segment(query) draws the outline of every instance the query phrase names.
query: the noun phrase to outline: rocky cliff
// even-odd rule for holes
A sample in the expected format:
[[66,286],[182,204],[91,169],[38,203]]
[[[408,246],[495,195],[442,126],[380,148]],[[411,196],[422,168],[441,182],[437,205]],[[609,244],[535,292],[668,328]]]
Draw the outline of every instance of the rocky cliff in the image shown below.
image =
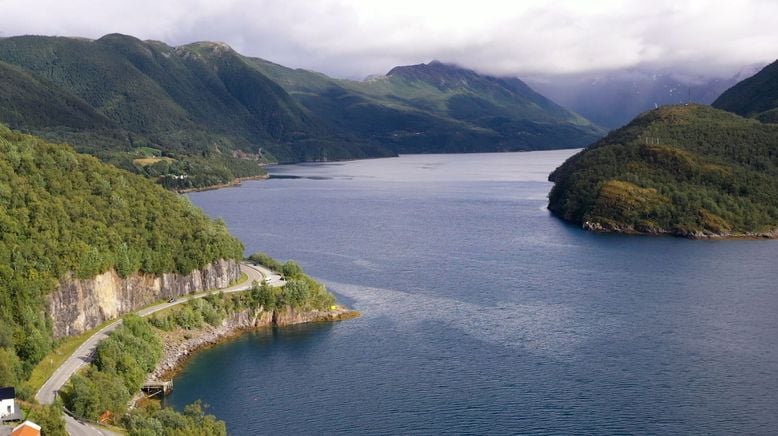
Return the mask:
[[105,321],[136,310],[160,300],[206,290],[225,287],[240,277],[240,266],[236,261],[221,260],[186,275],[170,273],[159,276],[148,274],[138,274],[123,278],[112,270],[86,280],[76,279],[73,275],[63,278],[58,287],[48,298],[47,309],[52,321],[54,338],[79,334],[101,324]]

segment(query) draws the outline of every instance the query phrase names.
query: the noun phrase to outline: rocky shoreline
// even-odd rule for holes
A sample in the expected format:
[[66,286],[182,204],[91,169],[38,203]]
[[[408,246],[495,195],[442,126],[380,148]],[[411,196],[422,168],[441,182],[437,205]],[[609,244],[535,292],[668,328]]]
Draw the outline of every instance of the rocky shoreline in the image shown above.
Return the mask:
[[227,318],[218,326],[207,325],[200,329],[194,330],[176,329],[169,332],[162,332],[161,337],[163,341],[163,357],[152,372],[147,377],[148,382],[171,380],[197,352],[223,342],[248,331],[260,328],[278,327],[313,322],[329,322],[350,319],[360,316],[359,312],[338,306],[334,309],[323,311],[318,310],[306,311],[301,311],[290,308],[272,311],[246,309],[233,314]]
[[588,231],[600,233],[617,233],[629,235],[668,236],[673,236],[697,240],[719,240],[742,239],[778,239],[778,229],[766,232],[749,232],[745,233],[733,232],[716,233],[706,230],[683,232],[665,229],[658,229],[638,230],[631,226],[586,221],[582,224],[582,228]]

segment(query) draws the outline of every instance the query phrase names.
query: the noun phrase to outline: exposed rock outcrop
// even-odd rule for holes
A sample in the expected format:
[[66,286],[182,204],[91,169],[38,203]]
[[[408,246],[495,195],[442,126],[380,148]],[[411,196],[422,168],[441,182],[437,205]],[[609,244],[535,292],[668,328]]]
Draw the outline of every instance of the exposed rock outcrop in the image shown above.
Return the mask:
[[62,279],[57,289],[48,296],[47,309],[52,321],[54,338],[76,335],[99,325],[105,321],[139,309],[157,301],[212,289],[225,287],[240,278],[240,264],[232,260],[221,260],[186,275],[170,273],[159,276],[148,274],[136,274],[123,279],[113,269],[90,279],[78,279],[71,275]]

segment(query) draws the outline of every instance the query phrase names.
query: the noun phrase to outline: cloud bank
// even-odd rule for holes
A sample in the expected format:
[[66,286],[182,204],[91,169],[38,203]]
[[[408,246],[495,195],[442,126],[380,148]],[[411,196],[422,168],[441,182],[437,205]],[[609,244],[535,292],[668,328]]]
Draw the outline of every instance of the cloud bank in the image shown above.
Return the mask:
[[778,58],[777,2],[770,0],[742,0],[737,2],[714,0],[659,0],[648,2],[639,0],[473,1],[466,2],[430,0],[310,0],[144,0],[122,1],[0,0],[0,33],[4,36],[27,34],[97,37],[117,31],[144,39],[158,39],[174,45],[203,40],[223,41],[245,55],[257,56],[289,66],[317,70],[338,77],[361,78],[369,74],[384,73],[394,66],[438,60],[452,62],[490,74],[527,76],[574,74],[632,68],[670,69],[687,74],[728,75],[748,64],[770,62]]

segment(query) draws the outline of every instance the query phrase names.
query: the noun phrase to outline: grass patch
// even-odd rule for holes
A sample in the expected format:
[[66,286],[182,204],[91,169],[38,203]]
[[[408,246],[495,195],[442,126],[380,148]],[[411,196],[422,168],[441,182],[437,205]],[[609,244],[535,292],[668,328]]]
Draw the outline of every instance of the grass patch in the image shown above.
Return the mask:
[[136,147],[135,150],[136,153],[145,157],[157,157],[161,156],[161,150],[151,147],[145,146],[143,147]]
[[175,162],[175,159],[167,157],[148,157],[144,158],[133,159],[133,163],[141,167],[149,166],[162,161]]

